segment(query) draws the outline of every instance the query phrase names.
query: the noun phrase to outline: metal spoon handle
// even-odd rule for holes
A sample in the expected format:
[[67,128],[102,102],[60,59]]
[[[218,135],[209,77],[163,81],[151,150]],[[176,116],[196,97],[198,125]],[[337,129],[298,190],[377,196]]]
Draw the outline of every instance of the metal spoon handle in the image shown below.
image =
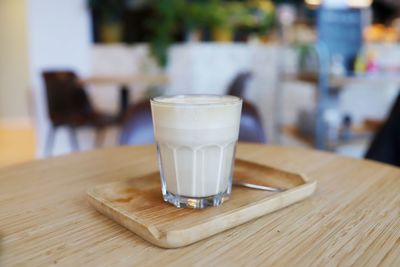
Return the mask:
[[274,192],[282,192],[286,190],[287,189],[283,189],[271,187],[254,184],[248,183],[244,183],[237,181],[233,181],[232,185],[243,187],[254,189],[267,191]]

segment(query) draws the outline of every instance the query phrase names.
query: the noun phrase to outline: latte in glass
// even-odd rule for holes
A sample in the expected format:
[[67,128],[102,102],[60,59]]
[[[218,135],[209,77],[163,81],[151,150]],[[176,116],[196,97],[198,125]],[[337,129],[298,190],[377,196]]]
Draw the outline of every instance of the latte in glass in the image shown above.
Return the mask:
[[179,96],[169,96],[157,97],[151,100],[151,104],[155,137],[157,145],[162,186],[162,192],[164,200],[178,207],[202,208],[212,206],[218,206],[228,199],[231,191],[232,181],[232,175],[235,153],[235,149],[238,137],[242,100],[233,96],[201,95],[183,95]]

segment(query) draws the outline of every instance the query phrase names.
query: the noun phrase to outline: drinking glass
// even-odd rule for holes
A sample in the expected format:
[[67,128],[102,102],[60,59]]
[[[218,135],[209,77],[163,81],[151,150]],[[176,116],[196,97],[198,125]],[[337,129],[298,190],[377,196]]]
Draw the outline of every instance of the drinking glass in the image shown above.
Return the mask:
[[164,200],[178,207],[202,208],[221,205],[230,196],[232,184],[232,174],[234,162],[236,144],[238,138],[242,100],[235,96],[201,95],[181,95],[177,96],[164,96],[153,98],[151,102],[151,106],[161,179],[162,193]]

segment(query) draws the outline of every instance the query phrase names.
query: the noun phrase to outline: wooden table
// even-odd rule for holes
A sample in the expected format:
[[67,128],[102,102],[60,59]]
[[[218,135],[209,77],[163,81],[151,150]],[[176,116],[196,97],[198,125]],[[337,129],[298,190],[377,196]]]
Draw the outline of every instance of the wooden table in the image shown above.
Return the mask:
[[82,85],[115,85],[120,90],[119,95],[120,114],[125,114],[129,107],[130,101],[130,87],[139,83],[140,84],[148,86],[164,86],[168,84],[169,80],[167,75],[163,74],[136,74],[132,75],[93,75],[79,80]]
[[176,249],[163,249],[155,247],[97,212],[86,202],[86,189],[94,185],[148,174],[157,169],[154,146],[128,147],[107,149],[75,154],[22,164],[0,170],[0,225],[1,247],[0,266],[22,265],[30,266],[43,266],[53,264],[68,266],[118,266],[224,266],[312,266],[348,266],[352,264],[359,266],[400,266],[400,169],[375,162],[352,159],[312,150],[244,144],[238,146],[238,157],[283,168],[290,171],[302,172],[319,182],[315,196],[306,200],[187,247]]
[[169,80],[167,75],[161,74],[136,74],[134,75],[97,75],[91,76],[81,79],[81,83],[85,84],[98,85],[112,85],[127,86],[133,84],[142,83],[154,86],[162,86],[168,84]]
[[[335,76],[329,77],[329,84],[331,88],[340,88],[347,85],[354,84],[361,84],[369,86],[374,85],[379,89],[385,86],[392,84],[396,85],[400,84],[400,77],[398,74],[388,75],[383,74],[381,75],[378,74],[374,75],[365,75],[355,76],[333,77]],[[285,75],[284,78],[285,81],[299,81],[312,83],[317,84],[319,77],[314,73],[303,73],[299,74],[293,74]]]
[[[378,90],[386,86],[391,85],[400,86],[400,76],[396,73],[389,74],[391,73],[370,74],[339,77],[331,76],[326,78],[327,80],[326,85],[324,82],[320,83],[320,78],[317,73],[306,73],[290,74],[286,74],[282,75],[281,82],[305,82],[314,84],[316,89],[316,99],[314,135],[312,139],[308,140],[310,144],[319,149],[331,150],[341,144],[347,144],[348,142],[344,140],[337,140],[336,145],[332,146],[332,142],[328,141],[327,132],[328,130],[325,115],[328,109],[334,109],[341,110],[338,106],[338,97],[333,91],[345,89],[345,86],[357,84],[360,86],[364,86],[368,87],[373,86]],[[287,131],[288,128],[283,126],[282,117],[284,105],[282,92],[277,91],[275,102],[278,103],[275,113],[274,124],[275,135],[278,136],[284,133],[288,133],[293,137],[303,142],[305,138],[298,138],[298,134],[293,134],[293,131]],[[369,136],[374,133],[363,127],[356,127],[359,129],[352,129],[352,133],[359,137],[360,129],[362,135],[370,137]],[[290,128],[294,128],[293,124]]]

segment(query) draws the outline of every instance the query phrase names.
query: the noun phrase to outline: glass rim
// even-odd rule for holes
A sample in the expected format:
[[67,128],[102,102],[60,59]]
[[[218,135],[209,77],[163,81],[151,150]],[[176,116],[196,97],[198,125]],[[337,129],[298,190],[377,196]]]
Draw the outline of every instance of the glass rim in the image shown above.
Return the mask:
[[[153,104],[166,106],[185,107],[195,107],[214,106],[218,106],[233,105],[241,103],[243,101],[241,97],[230,95],[208,94],[179,94],[175,95],[167,95],[154,97],[149,100]],[[232,101],[228,101],[217,103],[219,102],[205,103],[182,103],[166,102],[160,101],[161,99],[176,98],[187,98],[189,97],[205,97],[226,98],[230,98],[231,100]]]

